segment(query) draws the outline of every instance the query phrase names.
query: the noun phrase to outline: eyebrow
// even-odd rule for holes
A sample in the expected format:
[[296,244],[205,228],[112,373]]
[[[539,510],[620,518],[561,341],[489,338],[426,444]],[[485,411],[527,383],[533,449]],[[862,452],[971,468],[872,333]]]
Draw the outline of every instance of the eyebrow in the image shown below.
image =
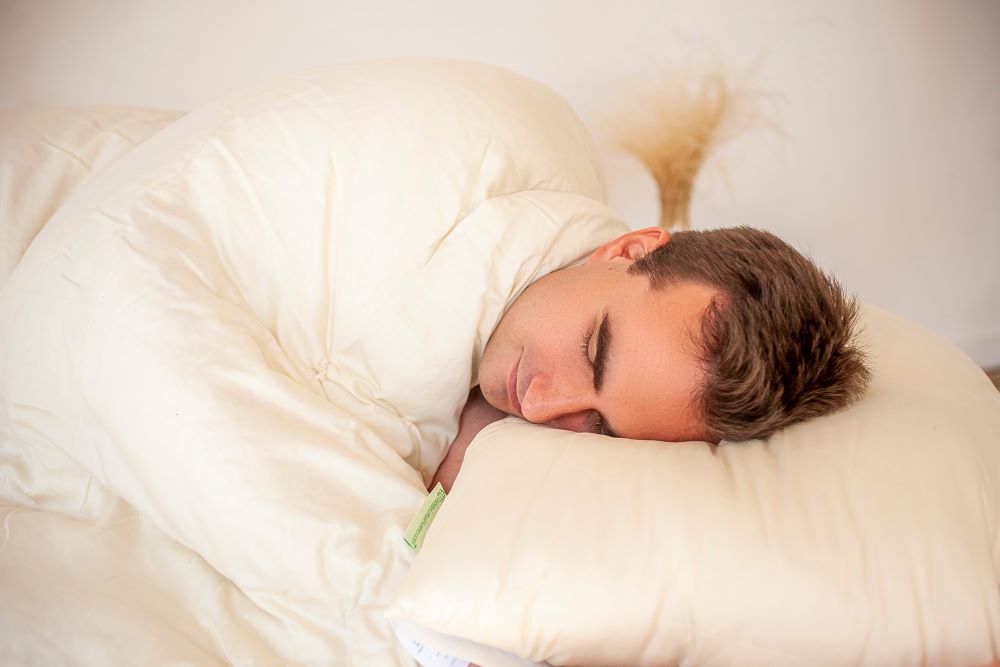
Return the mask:
[[596,392],[600,392],[603,382],[605,369],[612,341],[611,322],[606,309],[599,324],[597,335],[597,341],[595,354],[593,380],[594,387]]

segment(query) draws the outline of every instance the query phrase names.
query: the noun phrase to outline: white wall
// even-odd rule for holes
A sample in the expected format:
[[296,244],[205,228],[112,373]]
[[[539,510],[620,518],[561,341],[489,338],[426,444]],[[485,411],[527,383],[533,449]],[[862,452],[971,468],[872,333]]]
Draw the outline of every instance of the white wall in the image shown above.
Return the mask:
[[[807,251],[861,297],[935,329],[961,346],[983,365],[1000,365],[1000,2],[957,0],[823,2],[792,0],[723,3],[693,0],[509,0],[505,3],[462,0],[283,1],[0,0],[0,107],[118,103],[190,109],[209,100],[223,90],[304,67],[375,57],[420,55],[468,58],[501,64],[545,82],[567,97],[588,121],[595,122],[630,99],[625,82],[649,80],[665,65],[686,68],[716,57],[738,72],[756,63],[756,85],[769,92],[767,107],[778,128],[750,133],[720,150],[698,185],[692,214],[696,227],[746,223],[771,229]],[[630,161],[611,159],[612,202],[638,226],[655,223],[657,214],[652,184]]]

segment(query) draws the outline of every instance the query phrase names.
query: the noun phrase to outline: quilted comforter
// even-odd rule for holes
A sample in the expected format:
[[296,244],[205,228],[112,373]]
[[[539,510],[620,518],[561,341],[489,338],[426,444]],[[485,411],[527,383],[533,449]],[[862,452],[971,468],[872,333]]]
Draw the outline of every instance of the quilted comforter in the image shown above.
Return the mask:
[[599,160],[583,125],[564,101],[541,85],[496,67],[444,61],[381,61],[320,69],[235,92],[189,114],[121,108],[4,113],[0,130],[3,249],[0,336],[0,663],[10,664],[409,665],[382,614],[412,557],[402,535],[453,435],[482,347],[509,301],[540,275],[577,260],[624,227],[606,206]]

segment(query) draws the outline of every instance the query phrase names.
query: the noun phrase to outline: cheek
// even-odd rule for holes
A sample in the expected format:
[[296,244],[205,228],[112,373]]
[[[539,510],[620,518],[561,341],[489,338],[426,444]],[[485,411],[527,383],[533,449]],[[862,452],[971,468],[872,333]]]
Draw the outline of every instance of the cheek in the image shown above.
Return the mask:
[[587,367],[584,362],[583,337],[582,330],[559,319],[550,319],[541,325],[529,344],[525,346],[525,356],[526,368],[545,373],[551,377],[566,378]]
[[482,395],[493,407],[501,407],[505,398],[506,379],[503,375],[500,355],[494,354],[495,349],[489,346],[480,363],[478,381]]
[[478,370],[478,380],[482,392],[487,401],[496,407],[501,407],[506,404],[507,380],[511,369],[519,356],[522,345],[517,334],[517,320],[512,316],[516,315],[512,307],[504,316],[486,343]]

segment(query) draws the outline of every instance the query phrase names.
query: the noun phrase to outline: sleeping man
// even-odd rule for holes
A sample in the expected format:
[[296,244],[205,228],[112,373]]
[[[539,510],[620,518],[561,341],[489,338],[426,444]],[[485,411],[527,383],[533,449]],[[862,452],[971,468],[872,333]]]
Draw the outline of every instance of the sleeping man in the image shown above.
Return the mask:
[[666,441],[735,441],[765,437],[791,424],[838,410],[859,397],[870,380],[862,352],[853,344],[852,331],[857,307],[835,281],[775,235],[746,227],[670,234],[659,227],[626,233],[596,249],[585,263],[552,272],[529,286],[508,308],[487,343],[479,367],[478,382],[462,412],[459,432],[431,483],[449,489],[460,469],[467,446],[483,427],[510,414],[538,424],[617,437]]

